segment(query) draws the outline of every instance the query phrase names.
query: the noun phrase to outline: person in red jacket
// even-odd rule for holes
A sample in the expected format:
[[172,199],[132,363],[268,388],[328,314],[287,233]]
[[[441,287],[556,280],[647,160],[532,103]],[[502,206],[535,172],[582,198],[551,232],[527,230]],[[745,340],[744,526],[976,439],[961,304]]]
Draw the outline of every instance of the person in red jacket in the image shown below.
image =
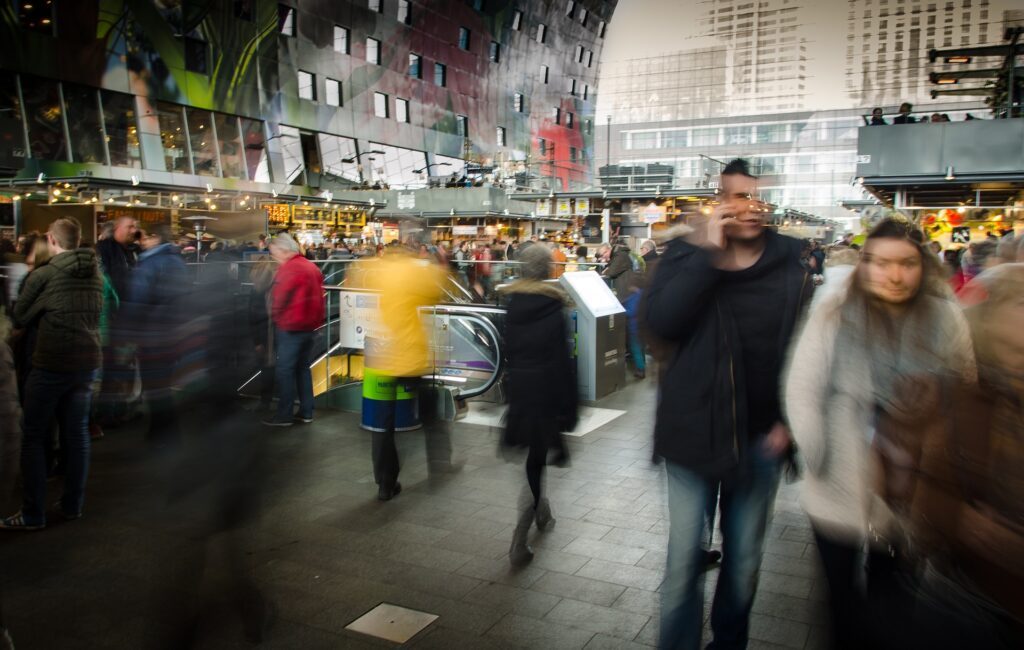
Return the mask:
[[[275,330],[276,380],[279,401],[275,416],[262,422],[269,426],[291,426],[295,420],[312,423],[314,399],[310,365],[312,357],[315,330],[323,324],[325,317],[325,306],[323,292],[323,277],[319,269],[301,255],[297,242],[287,234],[280,234],[272,239],[269,245],[271,255],[279,265],[271,292],[271,315]],[[299,402],[298,415],[292,415],[297,391]]]

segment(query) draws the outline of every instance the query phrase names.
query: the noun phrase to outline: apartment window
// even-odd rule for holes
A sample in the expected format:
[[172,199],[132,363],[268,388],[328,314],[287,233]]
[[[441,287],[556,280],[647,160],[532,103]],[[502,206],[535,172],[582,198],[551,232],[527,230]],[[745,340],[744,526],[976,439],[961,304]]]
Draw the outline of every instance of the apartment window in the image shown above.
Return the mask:
[[456,118],[457,135],[464,137],[468,137],[468,117],[461,115],[457,115]]
[[296,36],[297,23],[296,10],[292,7],[283,4],[279,4],[278,9],[278,21],[280,34],[287,36]]
[[490,45],[489,54],[489,60],[496,63],[500,61],[500,44],[495,41],[491,41]]
[[409,116],[409,103],[406,99],[396,98],[395,103],[395,107],[396,119],[398,122],[407,123],[410,121]]
[[185,36],[184,42],[185,66],[186,70],[207,76],[209,70],[208,42],[200,39]]
[[566,127],[571,129],[574,128],[574,114],[571,112],[566,112],[566,116],[565,123]]
[[368,62],[380,65],[381,61],[381,44],[379,40],[367,37],[366,42],[366,59]]
[[540,78],[543,84],[547,84],[549,80],[549,66],[545,65],[540,65]]
[[326,104],[339,107],[342,106],[341,93],[341,82],[327,77],[325,87],[325,100]]
[[593,59],[593,52],[592,50],[588,50],[586,60],[586,64],[588,68],[592,67]]
[[69,132],[75,136],[72,143],[73,162],[106,164],[102,120],[102,113],[98,99],[98,90],[92,88],[64,83],[62,86],[65,112]]
[[468,51],[470,48],[470,41],[471,37],[470,30],[464,27],[460,27],[458,37],[458,47],[463,50]]
[[514,95],[513,108],[515,112],[523,112],[523,95],[520,93],[515,93]]
[[574,0],[569,0],[566,5],[566,16],[571,19],[575,12],[576,4]]
[[545,155],[547,151],[547,144],[545,138],[538,138],[538,150],[541,155]]
[[410,25],[412,24],[411,15],[411,3],[407,0],[399,0],[398,2],[397,17],[398,21],[403,24]]
[[383,13],[383,0],[368,0],[368,8],[372,11],[379,13]]
[[411,53],[409,55],[409,63],[408,72],[409,76],[418,79],[422,79],[422,58],[419,54]]
[[298,94],[301,99],[315,101],[316,97],[315,76],[307,71],[298,70]]
[[497,146],[502,147],[506,146],[506,132],[504,127],[500,126],[496,128],[496,142]]
[[554,123],[557,125],[561,125],[561,110],[559,107],[555,107],[553,115],[554,119]]
[[350,30],[344,26],[335,25],[333,29],[333,47],[334,51],[345,54],[350,54]]
[[587,100],[588,99],[589,91],[589,86],[586,84],[584,84],[583,89],[582,96],[583,100]]
[[578,62],[582,62],[584,58],[584,50],[583,46],[578,44],[575,49],[574,59]]
[[600,21],[598,29],[598,35],[601,39],[605,36],[606,26],[606,22],[604,21]]
[[520,31],[522,22],[522,11],[518,10],[514,10],[512,20],[511,29],[515,31]]
[[584,8],[580,9],[579,17],[581,25],[586,26],[588,15],[588,11]]
[[435,63],[434,68],[434,82],[436,86],[446,87],[447,83],[447,69],[446,65],[439,63]]
[[577,149],[574,147],[570,147],[570,150],[569,159],[571,163],[576,163],[577,161]]
[[540,23],[537,28],[536,38],[536,42],[541,43],[546,43],[546,24]]
[[569,93],[574,96],[576,95],[577,83],[576,79],[570,78],[569,80],[568,89]]
[[389,108],[388,95],[384,93],[376,92],[374,94],[374,112],[377,117],[385,118],[389,117]]
[[584,125],[584,131],[587,135],[591,135],[592,133],[592,121],[590,120],[585,120]]
[[236,17],[242,20],[251,21],[253,20],[254,7],[253,6],[255,0],[234,0],[234,13]]

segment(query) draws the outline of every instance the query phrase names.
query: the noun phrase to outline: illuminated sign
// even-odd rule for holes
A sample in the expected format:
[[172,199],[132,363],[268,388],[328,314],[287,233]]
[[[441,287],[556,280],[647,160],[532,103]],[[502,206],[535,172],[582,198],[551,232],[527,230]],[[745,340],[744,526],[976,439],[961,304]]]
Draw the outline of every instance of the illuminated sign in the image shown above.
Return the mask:
[[291,206],[288,204],[268,204],[264,206],[267,211],[269,224],[287,224],[290,222],[291,212]]

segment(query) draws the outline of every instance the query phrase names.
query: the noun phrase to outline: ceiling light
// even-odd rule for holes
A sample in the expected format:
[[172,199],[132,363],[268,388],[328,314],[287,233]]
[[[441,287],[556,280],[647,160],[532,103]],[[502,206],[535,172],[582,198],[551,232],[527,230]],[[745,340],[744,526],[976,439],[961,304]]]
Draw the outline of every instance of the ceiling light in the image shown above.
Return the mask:
[[209,208],[212,211],[217,209],[217,205],[215,204],[211,204]]
[[967,64],[971,62],[971,56],[958,55],[956,56],[945,57],[945,63]]
[[179,196],[176,194],[175,194],[171,196],[171,201],[174,202],[178,202],[179,200]]
[[955,179],[954,170],[953,166],[948,166],[946,171],[945,180],[950,181]]
[[19,195],[14,195],[12,198],[13,201],[17,201],[21,200],[21,196]]
[[61,190],[59,189],[54,189],[53,191],[53,195],[56,196],[60,196],[61,194]]
[[936,81],[937,84],[942,85],[948,85],[957,84],[959,80],[955,78],[938,78]]
[[140,183],[138,176],[132,174],[131,178],[131,182],[133,186],[138,186]]

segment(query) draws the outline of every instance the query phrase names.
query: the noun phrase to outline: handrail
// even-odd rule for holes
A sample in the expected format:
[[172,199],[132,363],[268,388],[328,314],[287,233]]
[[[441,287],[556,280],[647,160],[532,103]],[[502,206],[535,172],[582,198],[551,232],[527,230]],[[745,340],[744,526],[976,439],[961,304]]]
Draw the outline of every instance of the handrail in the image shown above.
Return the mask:
[[[485,330],[491,337],[495,345],[496,354],[494,371],[486,382],[475,388],[459,392],[458,399],[467,399],[485,394],[497,383],[504,369],[504,360],[501,351],[501,339],[496,327],[488,319],[480,317],[479,315],[460,306],[436,305],[432,307],[425,307],[420,309],[421,313],[428,311],[435,317],[439,314],[454,315],[462,319],[474,322]],[[432,377],[437,378],[436,358],[435,360]],[[492,313],[505,313],[504,309],[491,309]]]

